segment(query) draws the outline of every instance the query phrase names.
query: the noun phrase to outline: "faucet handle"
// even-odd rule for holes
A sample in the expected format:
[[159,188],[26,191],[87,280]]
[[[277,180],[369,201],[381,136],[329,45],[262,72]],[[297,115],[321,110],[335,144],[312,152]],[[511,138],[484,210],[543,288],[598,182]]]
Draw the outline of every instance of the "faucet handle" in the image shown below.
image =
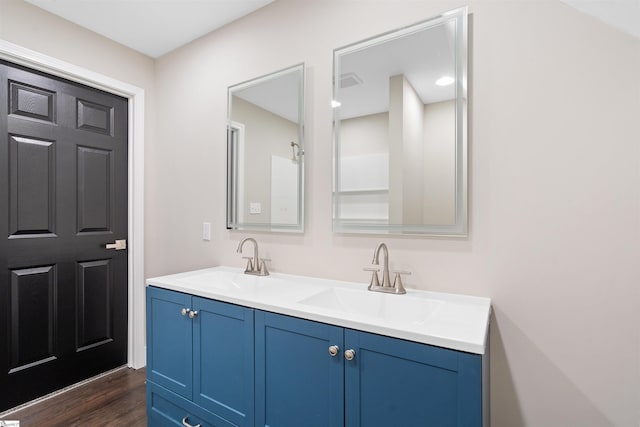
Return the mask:
[[247,264],[245,269],[245,273],[248,272],[253,271],[253,261],[252,263],[253,258],[251,257],[242,257],[242,258],[247,260]]
[[268,260],[270,263],[271,259],[267,258],[260,258],[259,269],[259,271],[261,276],[265,276],[269,275],[269,272],[267,268],[266,263]]
[[381,268],[373,267],[366,267],[362,270],[372,272],[372,277],[370,282],[369,289],[380,286],[379,278],[378,277],[378,272]]
[[409,271],[401,270],[397,270],[391,272],[395,274],[394,275],[393,288],[395,289],[395,293],[398,294],[405,294],[406,292],[402,282],[401,275],[409,275],[413,274]]

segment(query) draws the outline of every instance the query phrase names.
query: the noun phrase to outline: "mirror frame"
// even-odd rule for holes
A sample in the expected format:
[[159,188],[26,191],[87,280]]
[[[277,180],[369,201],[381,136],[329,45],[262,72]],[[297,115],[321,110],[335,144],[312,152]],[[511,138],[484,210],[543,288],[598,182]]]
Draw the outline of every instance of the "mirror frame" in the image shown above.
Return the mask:
[[333,100],[339,100],[340,56],[347,54],[394,39],[430,28],[448,21],[454,20],[456,24],[455,33],[455,85],[455,141],[456,145],[455,158],[456,175],[455,180],[455,223],[450,225],[422,224],[373,224],[342,220],[338,218],[339,209],[338,190],[340,183],[340,120],[338,108],[334,108],[333,117],[333,222],[333,233],[390,234],[453,237],[468,237],[468,146],[467,124],[468,108],[467,79],[468,69],[468,7],[465,6],[414,24],[387,32],[334,50],[333,65]]
[[[243,230],[300,233],[304,233],[305,202],[304,197],[305,179],[305,146],[304,133],[305,103],[305,63],[300,63],[289,67],[236,84],[228,87],[227,94],[227,171],[226,228],[230,230]],[[298,208],[297,223],[288,224],[255,223],[235,221],[237,201],[237,194],[234,190],[234,183],[237,182],[236,152],[234,145],[231,129],[238,126],[232,120],[232,99],[234,92],[252,87],[281,76],[293,72],[299,72],[300,76],[298,91],[298,154],[299,158],[298,177]]]

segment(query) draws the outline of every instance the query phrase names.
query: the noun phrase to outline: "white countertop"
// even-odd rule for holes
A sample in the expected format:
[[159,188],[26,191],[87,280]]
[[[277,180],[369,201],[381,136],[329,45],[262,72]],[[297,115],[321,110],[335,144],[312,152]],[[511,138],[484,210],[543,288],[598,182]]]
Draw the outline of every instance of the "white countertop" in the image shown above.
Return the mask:
[[359,330],[477,354],[485,354],[491,307],[491,299],[485,298],[407,289],[406,295],[395,295],[368,291],[365,283],[347,282],[275,273],[262,277],[243,274],[244,269],[228,267],[215,267],[206,269],[147,279],[147,285],[168,289],[258,309]]

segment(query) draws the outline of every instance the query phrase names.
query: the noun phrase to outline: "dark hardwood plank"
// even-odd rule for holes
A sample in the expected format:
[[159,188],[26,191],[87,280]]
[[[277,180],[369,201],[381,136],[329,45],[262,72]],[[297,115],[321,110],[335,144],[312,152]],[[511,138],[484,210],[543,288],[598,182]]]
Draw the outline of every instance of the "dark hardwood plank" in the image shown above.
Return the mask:
[[124,368],[103,377],[3,417],[8,420],[20,420],[20,427],[89,426],[126,426],[131,427],[138,426],[142,427],[147,425],[145,400],[145,381],[146,373],[144,368],[139,370]]

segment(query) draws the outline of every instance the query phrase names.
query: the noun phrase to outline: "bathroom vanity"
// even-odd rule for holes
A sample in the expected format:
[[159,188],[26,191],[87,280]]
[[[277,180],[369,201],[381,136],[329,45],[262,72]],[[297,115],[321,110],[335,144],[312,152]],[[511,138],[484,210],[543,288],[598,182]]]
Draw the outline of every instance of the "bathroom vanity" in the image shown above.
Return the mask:
[[238,268],[216,267],[208,269],[150,279],[147,283],[147,408],[149,425],[220,426],[477,426],[488,425],[488,333],[490,310],[490,299],[407,289],[406,296],[368,292],[364,284],[278,274],[262,277],[246,275]]

